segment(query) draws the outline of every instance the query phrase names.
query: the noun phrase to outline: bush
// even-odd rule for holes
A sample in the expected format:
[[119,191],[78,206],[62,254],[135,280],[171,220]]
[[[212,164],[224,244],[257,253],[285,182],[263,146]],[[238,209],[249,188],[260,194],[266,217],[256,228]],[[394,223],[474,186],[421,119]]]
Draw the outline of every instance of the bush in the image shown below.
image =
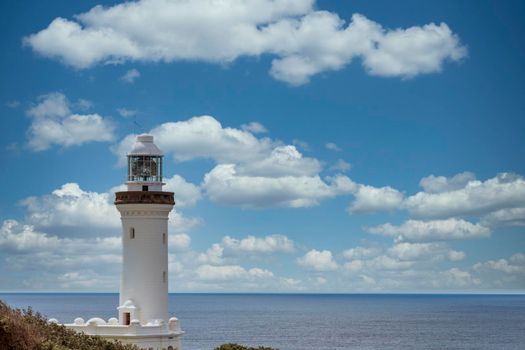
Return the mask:
[[0,350],[92,350],[139,350],[135,345],[124,345],[116,341],[110,341],[97,336],[91,336],[78,333],[61,325],[53,324],[49,324],[45,318],[39,313],[34,313],[30,307],[28,310],[12,309],[0,299]]

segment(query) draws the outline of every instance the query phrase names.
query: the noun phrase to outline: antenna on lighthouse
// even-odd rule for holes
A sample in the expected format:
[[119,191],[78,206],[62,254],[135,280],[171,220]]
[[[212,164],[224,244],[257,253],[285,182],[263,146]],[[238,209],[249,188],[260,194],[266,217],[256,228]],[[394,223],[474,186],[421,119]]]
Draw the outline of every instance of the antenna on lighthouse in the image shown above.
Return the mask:
[[143,130],[141,125],[137,122],[136,117],[136,113],[133,117],[133,134],[137,135],[137,128],[139,128],[139,131],[142,132]]

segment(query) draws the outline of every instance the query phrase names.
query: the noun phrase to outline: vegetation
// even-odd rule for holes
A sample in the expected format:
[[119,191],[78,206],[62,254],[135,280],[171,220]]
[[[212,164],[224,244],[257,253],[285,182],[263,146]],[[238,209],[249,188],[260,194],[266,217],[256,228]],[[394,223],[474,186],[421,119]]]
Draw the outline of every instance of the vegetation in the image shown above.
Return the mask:
[[[47,322],[46,318],[39,313],[33,312],[31,308],[27,310],[13,309],[0,300],[0,350],[139,350],[135,345],[124,345],[119,342],[106,340],[100,337],[80,334],[64,326]],[[253,348],[236,344],[224,344],[214,350],[274,350],[266,347]]]
[[0,300],[0,350],[112,350],[138,350],[137,346],[125,345],[115,341],[109,341],[99,337],[80,334],[61,325],[49,323],[40,313],[34,313],[30,308],[27,310],[13,309]]

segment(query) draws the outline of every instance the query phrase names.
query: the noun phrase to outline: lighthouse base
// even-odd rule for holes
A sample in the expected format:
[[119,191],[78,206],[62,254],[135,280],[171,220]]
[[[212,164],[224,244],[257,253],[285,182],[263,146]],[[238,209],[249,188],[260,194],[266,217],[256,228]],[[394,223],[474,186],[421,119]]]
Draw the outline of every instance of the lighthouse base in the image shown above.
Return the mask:
[[181,336],[185,333],[180,330],[180,326],[176,318],[171,318],[167,324],[163,322],[152,324],[141,325],[137,320],[133,320],[130,325],[125,325],[115,324],[111,322],[107,323],[103,320],[99,318],[94,318],[85,323],[78,317],[73,324],[64,324],[67,328],[72,329],[80,333],[84,333],[90,335],[96,335],[109,340],[117,340],[124,344],[133,344],[140,348],[150,350],[181,350]]

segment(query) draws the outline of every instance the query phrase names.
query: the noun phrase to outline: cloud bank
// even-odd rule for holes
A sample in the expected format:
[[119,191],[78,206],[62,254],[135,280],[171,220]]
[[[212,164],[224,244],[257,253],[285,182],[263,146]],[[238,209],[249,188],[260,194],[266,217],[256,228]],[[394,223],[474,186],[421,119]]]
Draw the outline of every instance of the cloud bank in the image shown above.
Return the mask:
[[315,10],[314,0],[190,1],[142,0],[106,7],[99,5],[70,19],[56,17],[45,29],[24,38],[24,43],[43,56],[53,58],[78,69],[85,69],[100,63],[119,63],[127,61],[154,62],[168,62],[192,60],[215,63],[229,63],[243,56],[254,57],[265,55],[272,57],[270,73],[273,78],[295,85],[306,84],[312,76],[322,72],[339,70],[358,57],[367,73],[378,76],[411,78],[418,75],[439,72],[446,61],[458,61],[466,56],[467,50],[460,42],[459,37],[444,23],[434,23],[406,28],[388,29],[360,14],[354,14],[348,24],[334,12]]

